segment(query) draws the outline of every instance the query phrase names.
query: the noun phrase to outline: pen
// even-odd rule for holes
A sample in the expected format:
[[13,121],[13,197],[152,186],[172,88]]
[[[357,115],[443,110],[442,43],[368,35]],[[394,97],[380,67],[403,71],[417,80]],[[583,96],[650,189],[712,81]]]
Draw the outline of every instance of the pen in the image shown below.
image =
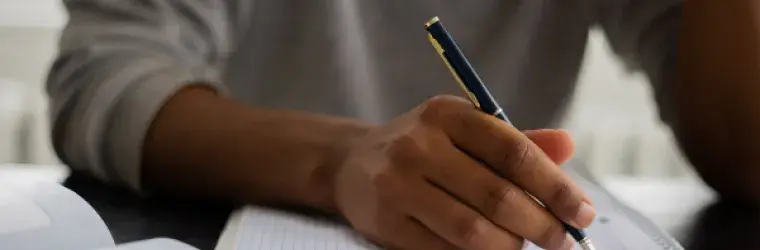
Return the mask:
[[[434,17],[425,24],[429,39],[433,46],[441,57],[462,89],[464,90],[470,100],[477,108],[486,113],[494,116],[510,124],[511,124],[504,111],[492,96],[478,75],[452,38],[441,22],[438,17]],[[575,228],[563,222],[565,229],[584,250],[593,250],[595,249],[590,239],[586,235],[584,231]],[[543,205],[540,201],[536,200],[539,204]]]

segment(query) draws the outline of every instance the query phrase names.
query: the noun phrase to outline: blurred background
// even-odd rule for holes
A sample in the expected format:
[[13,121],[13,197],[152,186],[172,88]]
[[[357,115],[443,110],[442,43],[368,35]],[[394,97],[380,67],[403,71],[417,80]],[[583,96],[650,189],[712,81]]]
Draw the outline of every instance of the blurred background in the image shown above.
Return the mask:
[[[713,199],[713,195],[699,180],[683,158],[675,145],[670,131],[659,121],[649,86],[643,76],[626,72],[610,53],[603,35],[597,31],[593,31],[590,36],[585,63],[572,107],[563,125],[573,133],[577,144],[577,158],[586,163],[606,187],[623,201],[638,209],[667,229],[675,227],[685,215],[677,213],[670,204],[679,204],[679,208],[686,206],[699,206]],[[44,90],[44,83],[46,72],[55,54],[55,48],[58,36],[66,20],[66,15],[58,0],[0,0],[0,165],[0,180],[4,176],[27,176],[24,178],[59,178],[66,172],[50,147],[46,96]]]

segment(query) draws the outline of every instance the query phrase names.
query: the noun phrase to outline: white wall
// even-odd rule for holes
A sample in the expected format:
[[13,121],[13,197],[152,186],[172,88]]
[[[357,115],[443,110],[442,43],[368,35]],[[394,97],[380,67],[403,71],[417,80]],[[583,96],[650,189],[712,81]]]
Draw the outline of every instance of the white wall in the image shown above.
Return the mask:
[[49,28],[56,28],[61,27],[66,19],[66,14],[61,8],[61,4],[62,0],[0,0],[0,27],[26,27]]
[[44,81],[47,70],[55,53],[55,42],[57,38],[58,31],[53,29],[36,27],[32,28],[6,27],[0,27],[0,96],[4,105],[0,109],[0,162],[19,162],[56,163],[57,159],[50,148],[48,127],[47,106],[47,101],[44,89]]
[[648,82],[642,74],[634,74],[624,70],[622,64],[611,54],[606,40],[601,32],[593,31],[590,36],[586,57],[572,107],[565,121],[565,126],[573,133],[578,146],[578,156],[582,158],[599,174],[650,176],[676,176],[693,174],[675,144],[671,131],[660,121]]
[[46,72],[55,53],[55,43],[60,29],[67,18],[60,4],[61,0],[0,0],[0,162],[30,162],[47,164],[59,162],[50,148],[47,120],[47,100],[44,93],[43,84]]

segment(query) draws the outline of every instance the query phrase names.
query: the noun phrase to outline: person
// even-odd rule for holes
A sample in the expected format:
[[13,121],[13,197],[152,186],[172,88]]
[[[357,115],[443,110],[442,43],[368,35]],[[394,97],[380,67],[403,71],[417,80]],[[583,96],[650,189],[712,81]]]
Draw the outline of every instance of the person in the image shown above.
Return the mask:
[[[571,246],[560,220],[583,229],[594,221],[593,203],[558,166],[570,157],[574,148],[567,132],[554,129],[573,91],[591,26],[601,26],[613,49],[630,68],[649,75],[663,120],[672,127],[686,154],[704,179],[724,196],[756,202],[760,196],[757,153],[760,148],[760,99],[757,15],[757,1],[664,0],[508,1],[267,1],[139,0],[121,1],[79,0],[63,2],[71,16],[60,40],[60,52],[51,69],[46,87],[51,99],[53,144],[60,158],[72,168],[136,191],[221,199],[247,203],[306,206],[345,217],[357,231],[384,246],[399,249],[519,249],[526,239],[546,249],[567,249]],[[468,101],[457,96],[461,91],[426,39],[423,23],[433,16],[440,16],[514,122],[515,128],[477,111]],[[545,203],[550,213],[526,195],[527,191]]]

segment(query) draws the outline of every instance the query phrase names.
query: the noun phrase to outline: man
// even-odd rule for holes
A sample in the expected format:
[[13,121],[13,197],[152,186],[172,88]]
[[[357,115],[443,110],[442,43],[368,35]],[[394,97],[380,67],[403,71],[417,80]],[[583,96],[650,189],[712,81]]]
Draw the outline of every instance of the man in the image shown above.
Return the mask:
[[[442,95],[460,92],[426,39],[422,24],[434,15],[440,16],[519,129],[551,128],[571,95],[584,52],[589,27],[598,24],[604,29],[615,51],[633,68],[649,74],[664,120],[672,126],[699,173],[723,195],[758,201],[760,190],[753,180],[757,175],[760,117],[758,22],[756,1],[654,0],[356,1],[73,0],[64,2],[71,17],[61,40],[61,51],[48,80],[48,91],[52,98],[54,146],[65,163],[108,181],[143,191],[228,199],[240,202],[301,205],[343,215],[359,232],[385,246],[401,249],[519,249],[525,239],[550,250],[572,247],[558,219],[584,229],[595,218],[592,203],[557,166],[572,154],[572,144],[566,133],[558,130],[518,130],[477,111],[465,99]],[[545,202],[554,217],[525,195],[525,190]]]

